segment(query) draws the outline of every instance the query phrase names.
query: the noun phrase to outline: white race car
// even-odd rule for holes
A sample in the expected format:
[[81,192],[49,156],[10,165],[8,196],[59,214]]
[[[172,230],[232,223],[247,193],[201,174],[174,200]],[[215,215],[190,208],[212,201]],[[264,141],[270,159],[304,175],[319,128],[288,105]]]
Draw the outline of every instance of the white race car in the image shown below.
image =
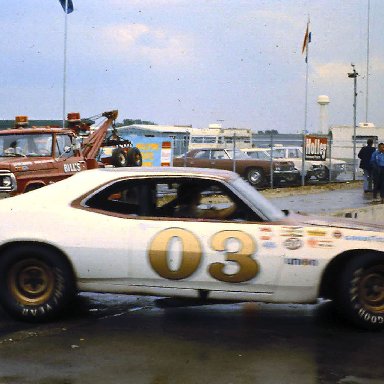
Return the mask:
[[[369,329],[384,328],[384,226],[360,225],[353,221],[338,222],[280,211],[235,173],[211,169],[157,168],[140,168],[99,169],[82,172],[65,180],[29,193],[0,201],[0,212],[3,222],[0,238],[0,302],[6,311],[17,318],[28,321],[43,321],[56,317],[65,309],[78,291],[138,294],[192,298],[202,303],[218,301],[258,301],[274,303],[315,303],[318,298],[332,299],[343,317],[358,326]],[[185,214],[181,208],[190,192],[197,190],[201,199]]]

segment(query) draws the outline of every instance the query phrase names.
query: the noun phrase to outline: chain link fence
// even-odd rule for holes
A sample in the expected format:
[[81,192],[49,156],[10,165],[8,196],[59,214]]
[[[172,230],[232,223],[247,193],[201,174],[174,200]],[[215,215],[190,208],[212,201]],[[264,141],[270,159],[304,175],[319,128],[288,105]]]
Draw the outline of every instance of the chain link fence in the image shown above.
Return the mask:
[[[254,160],[255,164],[261,161],[265,162],[266,160],[270,162],[269,187],[275,187],[273,174],[280,163],[292,162],[294,166],[300,173],[300,177],[296,180],[296,184],[306,185],[310,184],[314,185],[335,182],[344,182],[362,179],[362,171],[359,167],[360,161],[357,156],[361,148],[366,144],[366,140],[356,140],[334,141],[331,136],[318,135],[327,140],[323,150],[323,159],[309,159],[306,143],[307,135],[295,134],[280,134],[264,135],[258,134],[252,136],[252,140],[247,141],[234,135],[226,138],[219,143],[214,143],[210,137],[206,143],[202,137],[199,143],[191,146],[186,138],[173,137],[174,156],[184,159],[184,166],[188,166],[187,158],[189,150],[198,148],[205,149],[210,149],[212,153],[218,149],[225,149],[232,162],[231,170],[236,171],[238,161],[243,161],[244,154]],[[354,160],[354,153],[357,155]]]

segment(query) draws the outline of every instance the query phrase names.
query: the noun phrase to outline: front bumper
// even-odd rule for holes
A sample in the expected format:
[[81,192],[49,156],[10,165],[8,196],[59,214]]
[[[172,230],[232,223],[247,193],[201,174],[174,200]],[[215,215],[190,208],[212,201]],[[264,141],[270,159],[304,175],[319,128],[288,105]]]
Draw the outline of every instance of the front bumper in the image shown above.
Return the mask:
[[297,181],[300,177],[300,171],[296,169],[292,169],[294,170],[274,170],[273,173],[274,180],[278,182],[292,182]]

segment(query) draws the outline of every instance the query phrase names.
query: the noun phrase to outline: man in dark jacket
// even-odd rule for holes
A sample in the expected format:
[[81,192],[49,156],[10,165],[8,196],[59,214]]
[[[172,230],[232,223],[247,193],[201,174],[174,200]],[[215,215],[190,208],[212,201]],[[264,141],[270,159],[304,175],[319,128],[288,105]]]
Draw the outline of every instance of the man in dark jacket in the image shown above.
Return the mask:
[[361,148],[357,156],[361,159],[360,163],[360,167],[363,171],[363,188],[365,193],[372,191],[372,165],[370,161],[372,156],[373,152],[375,152],[375,148],[373,146],[373,142],[372,138],[367,140],[367,145]]
[[379,191],[380,193],[381,203],[384,204],[384,143],[380,143],[377,150],[372,154],[371,161],[374,187],[373,192],[373,198],[376,199]]

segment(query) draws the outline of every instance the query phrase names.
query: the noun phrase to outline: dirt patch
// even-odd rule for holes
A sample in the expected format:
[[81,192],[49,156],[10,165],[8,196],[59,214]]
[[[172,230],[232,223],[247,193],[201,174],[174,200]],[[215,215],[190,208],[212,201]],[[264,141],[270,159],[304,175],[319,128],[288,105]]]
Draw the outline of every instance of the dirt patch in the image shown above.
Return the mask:
[[325,191],[330,191],[348,189],[362,188],[362,181],[349,181],[347,182],[343,182],[322,184],[310,185],[295,187],[286,187],[282,188],[268,189],[260,191],[264,196],[269,197],[281,197],[297,195],[303,195],[313,193],[317,193]]

